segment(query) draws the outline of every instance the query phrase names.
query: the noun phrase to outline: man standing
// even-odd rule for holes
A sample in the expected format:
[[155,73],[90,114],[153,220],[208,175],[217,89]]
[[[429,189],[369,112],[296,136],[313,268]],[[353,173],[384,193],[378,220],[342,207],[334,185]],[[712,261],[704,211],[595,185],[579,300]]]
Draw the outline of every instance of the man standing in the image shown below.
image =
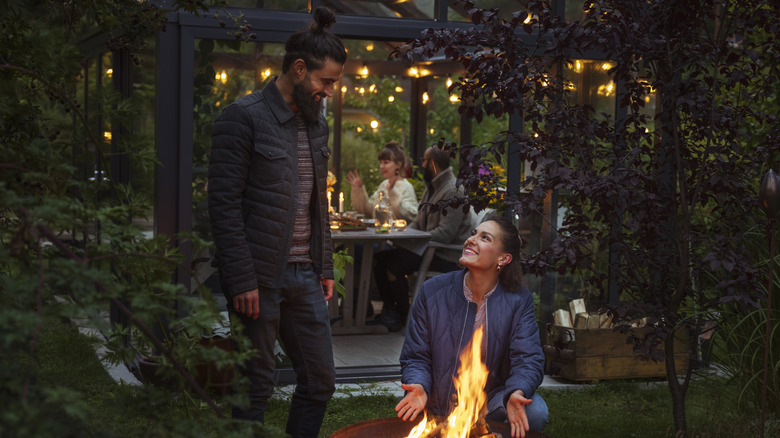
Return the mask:
[[332,296],[334,283],[326,188],[328,165],[328,127],[322,111],[324,98],[332,97],[335,83],[340,80],[347,53],[340,39],[325,30],[336,21],[334,14],[326,8],[318,8],[309,29],[294,34],[287,40],[281,74],[261,90],[241,98],[225,108],[214,124],[209,169],[209,212],[216,249],[216,260],[233,325],[242,325],[257,354],[240,369],[249,382],[249,405],[233,407],[233,417],[262,422],[274,387],[275,360],[273,350],[278,334],[297,374],[297,384],[292,398],[286,432],[295,437],[317,437],[327,404],[334,391],[335,375],[327,301]]
[[[446,244],[462,244],[470,235],[473,226],[474,214],[472,210],[464,214],[462,208],[448,208],[445,214],[442,210],[432,211],[427,204],[435,205],[442,201],[454,198],[460,194],[456,184],[456,179],[450,166],[449,153],[433,145],[424,152],[422,167],[426,187],[422,196],[418,213],[410,228],[431,232],[431,241]],[[409,311],[409,288],[406,276],[417,270],[421,262],[425,248],[409,248],[398,247],[376,254],[374,272],[376,283],[383,301],[383,310],[369,325],[385,325],[389,331],[397,331],[403,326]],[[460,250],[442,249],[431,261],[430,270],[442,272],[452,271],[458,268],[457,261],[460,257]]]

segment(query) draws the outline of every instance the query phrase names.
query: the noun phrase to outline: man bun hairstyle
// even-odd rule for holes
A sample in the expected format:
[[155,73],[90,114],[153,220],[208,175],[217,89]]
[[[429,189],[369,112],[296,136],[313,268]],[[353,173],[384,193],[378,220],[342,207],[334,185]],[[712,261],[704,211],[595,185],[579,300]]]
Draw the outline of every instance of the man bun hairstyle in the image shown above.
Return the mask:
[[336,21],[336,16],[331,10],[325,7],[317,7],[313,13],[313,20],[308,29],[297,32],[289,37],[285,46],[286,53],[283,60],[282,73],[287,73],[296,59],[303,59],[308,70],[316,70],[322,68],[326,59],[330,59],[339,64],[345,64],[347,56],[345,48],[340,38],[327,31]]
[[430,147],[430,155],[431,159],[436,165],[440,171],[446,169],[450,167],[450,156],[449,152],[441,148],[436,145]]
[[512,257],[512,261],[502,267],[499,276],[499,280],[507,291],[512,292],[517,292],[521,286],[523,275],[520,254],[522,243],[516,227],[508,218],[496,215],[486,217],[482,222],[493,221],[499,226],[501,231],[499,239],[503,247],[504,252],[509,253]]

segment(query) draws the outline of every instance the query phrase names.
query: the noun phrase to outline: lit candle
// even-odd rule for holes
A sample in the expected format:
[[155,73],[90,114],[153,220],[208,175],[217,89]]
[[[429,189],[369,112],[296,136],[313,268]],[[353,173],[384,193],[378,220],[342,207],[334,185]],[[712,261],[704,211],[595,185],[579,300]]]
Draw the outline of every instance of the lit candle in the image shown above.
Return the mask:
[[327,207],[329,212],[330,212],[332,205],[332,199],[331,192],[329,191],[327,191]]
[[344,197],[343,192],[340,192],[339,197],[339,213],[343,213],[343,207]]

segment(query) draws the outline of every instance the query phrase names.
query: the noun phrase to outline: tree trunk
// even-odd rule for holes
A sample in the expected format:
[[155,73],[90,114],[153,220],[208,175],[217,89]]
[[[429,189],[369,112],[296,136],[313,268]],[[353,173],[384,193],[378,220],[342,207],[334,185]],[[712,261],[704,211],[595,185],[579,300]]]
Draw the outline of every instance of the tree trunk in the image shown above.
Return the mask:
[[672,399],[672,404],[675,433],[676,438],[683,438],[687,437],[687,428],[685,404],[687,385],[681,384],[678,379],[674,358],[674,335],[670,334],[665,341],[664,345],[666,373],[667,380]]

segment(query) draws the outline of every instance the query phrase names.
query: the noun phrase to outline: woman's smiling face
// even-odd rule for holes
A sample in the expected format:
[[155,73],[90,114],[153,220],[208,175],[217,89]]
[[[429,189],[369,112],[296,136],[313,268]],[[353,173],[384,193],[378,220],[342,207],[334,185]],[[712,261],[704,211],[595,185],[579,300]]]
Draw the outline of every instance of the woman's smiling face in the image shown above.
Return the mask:
[[398,174],[399,169],[399,164],[391,160],[380,160],[380,173],[384,179],[389,179],[393,176]]
[[493,221],[486,221],[479,225],[476,229],[472,231],[472,235],[466,240],[459,263],[471,271],[478,270],[493,271],[497,271],[497,265],[504,265],[511,261],[511,255],[505,252],[501,240],[501,230],[497,223]]

